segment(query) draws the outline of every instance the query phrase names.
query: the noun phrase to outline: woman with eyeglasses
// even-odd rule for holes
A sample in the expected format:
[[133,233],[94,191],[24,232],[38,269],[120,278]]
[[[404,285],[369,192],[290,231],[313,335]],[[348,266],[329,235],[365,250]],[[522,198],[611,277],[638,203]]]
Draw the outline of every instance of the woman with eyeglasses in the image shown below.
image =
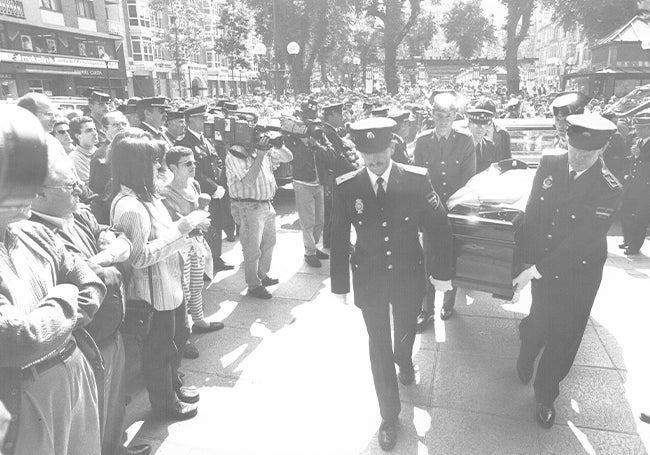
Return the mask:
[[156,182],[164,155],[148,133],[136,128],[129,128],[115,135],[110,149],[112,186],[111,221],[113,226],[127,235],[133,246],[131,255],[127,263],[130,278],[126,290],[127,299],[143,299],[153,304],[154,312],[150,329],[144,340],[142,364],[145,383],[154,413],[173,420],[184,420],[196,416],[199,397],[197,390],[183,387],[178,371],[184,347],[189,337],[186,315],[186,309],[181,278],[183,269],[181,251],[187,250],[191,244],[188,236],[193,230],[209,223],[209,214],[201,210],[195,210],[173,222],[158,194]]
[[[168,151],[165,158],[167,165],[173,176],[173,180],[160,191],[164,197],[163,201],[169,212],[172,219],[177,219],[190,213],[209,204],[210,196],[206,194],[201,195],[200,187],[195,178],[196,163],[191,149],[181,146],[175,146]],[[200,229],[191,233],[192,245],[185,253],[184,284],[185,297],[193,320],[192,332],[197,333],[206,333],[222,329],[225,325],[220,322],[207,322],[204,317],[202,295],[203,285],[203,277],[206,272],[206,262],[207,264],[207,274],[210,278],[212,274],[211,252]]]

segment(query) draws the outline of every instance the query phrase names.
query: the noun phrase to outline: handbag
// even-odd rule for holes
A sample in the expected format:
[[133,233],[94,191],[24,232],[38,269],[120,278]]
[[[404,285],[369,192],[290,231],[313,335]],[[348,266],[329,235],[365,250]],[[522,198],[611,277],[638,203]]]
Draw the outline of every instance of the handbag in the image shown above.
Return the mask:
[[152,268],[150,265],[148,268],[150,295],[151,302],[138,298],[132,299],[128,299],[125,304],[125,315],[120,330],[123,334],[134,335],[140,339],[144,339],[148,334],[150,329],[154,311],[153,303],[154,299],[152,273]]

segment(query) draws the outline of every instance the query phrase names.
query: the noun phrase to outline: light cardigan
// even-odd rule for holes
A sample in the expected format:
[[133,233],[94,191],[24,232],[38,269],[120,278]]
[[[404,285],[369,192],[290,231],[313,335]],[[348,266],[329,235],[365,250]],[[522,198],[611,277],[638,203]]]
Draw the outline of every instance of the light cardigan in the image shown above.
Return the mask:
[[148,267],[152,266],[153,288],[153,307],[159,311],[167,311],[177,309],[183,301],[182,277],[183,267],[180,251],[189,247],[189,239],[180,232],[159,198],[154,197],[153,202],[142,202],[130,188],[123,186],[111,204],[111,224],[126,235],[133,245],[131,254],[126,264],[129,277],[126,292],[127,299],[138,298],[151,302]]

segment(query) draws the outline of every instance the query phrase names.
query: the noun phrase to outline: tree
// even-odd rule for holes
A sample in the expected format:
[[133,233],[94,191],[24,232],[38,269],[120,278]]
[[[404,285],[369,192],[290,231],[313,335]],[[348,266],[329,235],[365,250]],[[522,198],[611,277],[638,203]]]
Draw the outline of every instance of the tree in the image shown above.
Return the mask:
[[507,88],[510,93],[518,93],[520,85],[520,80],[517,53],[520,45],[527,35],[531,24],[532,13],[535,7],[536,0],[500,0],[507,7],[506,32],[505,57],[505,63],[507,74]]
[[430,46],[434,35],[438,32],[438,28],[435,22],[434,14],[428,13],[419,15],[416,23],[404,39],[404,43],[407,49],[407,55],[410,57],[423,55],[424,51]]
[[399,89],[399,79],[397,73],[397,51],[400,44],[415,24],[420,13],[422,0],[372,0],[367,9],[367,14],[378,19],[381,23],[381,28],[383,32],[384,66],[384,75],[387,89],[390,94],[396,94]]
[[578,25],[582,26],[585,33],[591,39],[601,38],[623,25],[635,16],[639,11],[637,0],[543,0],[542,4],[554,10],[554,18],[568,31],[572,30]]
[[248,59],[248,51],[246,47],[252,26],[252,17],[250,11],[246,5],[237,0],[228,0],[222,7],[221,14],[215,30],[214,43],[214,52],[227,56],[233,80],[235,68],[246,69],[250,67]]
[[[152,12],[160,13],[165,17],[170,28],[168,29],[157,30],[154,36],[156,44],[161,46],[165,52],[169,54],[174,62],[179,86],[179,97],[183,97],[182,88],[181,65],[189,62],[193,56],[200,52],[208,38],[203,28],[203,13],[200,4],[195,0],[149,0],[149,7]],[[188,85],[191,86],[191,80]]]
[[462,58],[469,59],[475,56],[482,48],[484,44],[494,42],[495,38],[494,30],[494,25],[491,20],[485,16],[480,0],[471,0],[469,1],[456,3],[454,7],[445,14],[442,26],[447,40],[456,44],[459,54]]

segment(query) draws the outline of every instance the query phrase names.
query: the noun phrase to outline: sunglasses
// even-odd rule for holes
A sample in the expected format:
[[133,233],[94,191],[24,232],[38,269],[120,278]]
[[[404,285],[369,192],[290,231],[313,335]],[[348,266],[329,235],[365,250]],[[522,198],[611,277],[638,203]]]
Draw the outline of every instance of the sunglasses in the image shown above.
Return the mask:
[[70,130],[68,129],[66,130],[54,130],[55,134],[64,135],[68,135],[70,134]]

